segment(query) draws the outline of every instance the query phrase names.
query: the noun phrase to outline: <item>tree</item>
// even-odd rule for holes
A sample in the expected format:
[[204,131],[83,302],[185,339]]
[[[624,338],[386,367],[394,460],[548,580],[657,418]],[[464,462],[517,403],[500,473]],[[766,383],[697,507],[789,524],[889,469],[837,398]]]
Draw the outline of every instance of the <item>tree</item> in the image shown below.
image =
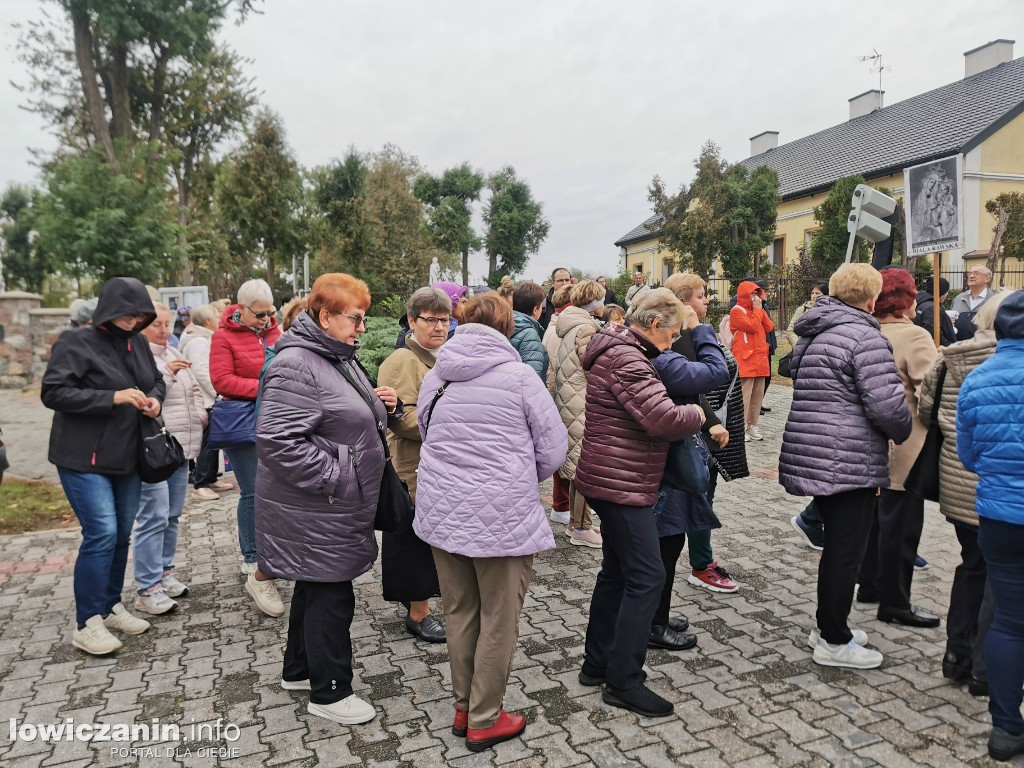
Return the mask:
[[986,202],[985,210],[996,218],[993,243],[986,264],[994,274],[997,259],[999,264],[999,285],[1005,285],[1006,260],[1010,258],[1021,260],[1024,256],[1024,194],[1017,192],[1005,192]]
[[[417,178],[413,188],[416,196],[428,206],[429,227],[436,246],[446,254],[461,254],[462,284],[469,285],[469,253],[480,248],[482,240],[472,228],[472,203],[479,199],[484,185],[484,178],[481,173],[472,169],[467,162],[445,171],[439,178],[423,173]],[[442,269],[448,268],[450,264],[442,263]]]
[[483,217],[486,230],[485,242],[488,258],[488,283],[496,287],[503,275],[517,275],[525,269],[529,254],[536,252],[549,233],[550,223],[543,217],[542,204],[534,200],[529,185],[517,177],[515,169],[508,165],[487,179],[490,197],[484,208]]
[[45,193],[38,197],[34,219],[40,249],[56,257],[68,275],[79,277],[90,275],[102,280],[115,276],[133,276],[148,282],[164,279],[178,261],[177,240],[178,228],[174,221],[162,176],[151,176],[142,157],[128,158],[122,163],[121,172],[114,175],[99,148],[58,159],[44,170]]
[[354,148],[350,148],[343,160],[312,169],[309,173],[310,186],[307,197],[309,232],[314,262],[318,271],[337,271],[364,274],[363,260],[370,251],[370,237],[365,215],[366,181],[368,170],[365,160]]
[[257,115],[244,143],[229,157],[216,182],[215,198],[219,214],[224,218],[229,234],[229,243],[234,253],[262,262],[267,281],[273,289],[278,279],[282,260],[301,252],[304,246],[304,234],[300,216],[303,199],[302,176],[298,165],[286,143],[281,119],[267,109]]
[[[852,176],[838,179],[831,188],[825,201],[814,209],[814,217],[821,228],[812,236],[810,248],[811,268],[819,272],[819,277],[831,275],[845,260],[849,238],[847,223],[850,214],[853,191],[857,185],[866,183],[862,176]],[[863,261],[869,258],[870,244],[858,238],[854,248],[853,261]]]
[[33,198],[33,190],[23,185],[10,184],[0,198],[0,260],[3,266],[3,281],[9,290],[18,288],[35,293],[42,293],[45,281],[50,271],[50,259],[37,243],[33,233],[36,213]]

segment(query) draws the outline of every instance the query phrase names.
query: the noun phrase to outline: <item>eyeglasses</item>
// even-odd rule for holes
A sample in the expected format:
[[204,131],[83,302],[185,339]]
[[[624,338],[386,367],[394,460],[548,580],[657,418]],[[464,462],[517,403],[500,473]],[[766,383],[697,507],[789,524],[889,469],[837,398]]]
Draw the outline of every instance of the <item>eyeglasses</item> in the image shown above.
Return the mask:
[[344,313],[338,313],[352,320],[357,329],[361,324],[364,329],[368,328],[368,320],[365,316],[361,315],[351,315]]
[[672,335],[671,339],[671,343],[673,344],[678,341],[681,337],[681,333],[676,333]]
[[245,308],[259,320],[264,320],[271,316],[275,314],[276,310],[272,309],[268,311],[256,312],[250,308],[246,306]]
[[450,317],[430,317],[419,315],[417,315],[415,319],[424,321],[430,328],[436,328],[442,325],[446,326],[450,324]]

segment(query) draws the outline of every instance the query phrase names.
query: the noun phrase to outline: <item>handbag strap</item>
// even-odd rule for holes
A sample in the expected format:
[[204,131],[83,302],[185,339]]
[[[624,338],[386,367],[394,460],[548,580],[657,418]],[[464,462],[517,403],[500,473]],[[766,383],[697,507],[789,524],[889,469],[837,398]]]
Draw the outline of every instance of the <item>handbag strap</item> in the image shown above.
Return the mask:
[[429,408],[424,424],[424,440],[426,437],[428,432],[431,419],[437,404],[439,400],[444,394],[450,382],[442,382],[442,384],[436,391]]
[[944,383],[947,371],[945,360],[943,360],[936,387],[933,404],[931,412],[929,426],[935,426],[938,422],[938,415]]
[[387,443],[385,424],[378,418],[374,402],[364,388],[358,383],[356,379],[343,363],[339,362],[332,363],[338,371],[355,390],[369,407],[373,416],[381,443],[382,443],[386,463],[391,461],[391,455]]

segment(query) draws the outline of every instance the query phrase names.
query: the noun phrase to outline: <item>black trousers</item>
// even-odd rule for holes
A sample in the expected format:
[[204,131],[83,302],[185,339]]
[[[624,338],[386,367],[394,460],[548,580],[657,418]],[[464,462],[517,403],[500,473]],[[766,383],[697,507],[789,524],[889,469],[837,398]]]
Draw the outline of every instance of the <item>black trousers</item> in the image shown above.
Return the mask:
[[296,581],[291,606],[287,642],[283,665],[283,679],[291,681],[309,679],[311,687],[310,701],[317,704],[331,704],[352,695],[352,648],[350,630],[355,604],[354,592],[352,582],[318,582]]
[[593,593],[585,644],[585,664],[590,674],[605,675],[608,686],[614,689],[628,690],[643,684],[645,677],[642,667],[645,660],[651,625],[660,600],[665,578],[655,517],[650,507],[631,507],[595,499],[588,499],[589,504],[599,515],[602,523],[603,559]]
[[991,588],[987,581],[987,570],[984,558],[978,544],[978,528],[954,522],[955,532],[961,547],[961,562],[955,570],[947,618],[947,641],[946,650],[959,656],[972,658],[972,675],[981,680],[988,679],[984,657],[985,640],[993,619],[994,603]]
[[911,586],[917,549],[922,535],[924,520],[924,500],[913,493],[883,489],[879,497],[866,551],[861,566],[859,577],[860,591],[863,595],[877,596],[882,605],[900,609],[910,607]]
[[820,558],[817,591],[818,605],[816,616],[818,626],[825,641],[832,644],[846,644],[853,638],[847,623],[851,607],[858,569],[867,547],[877,490],[868,488],[850,491],[828,496],[815,496],[815,504],[824,522],[824,547]]
[[669,620],[677,563],[686,542],[685,532],[660,538],[659,543],[661,554],[661,560],[664,567],[665,581],[658,606],[651,625],[666,626]]
[[199,455],[192,463],[190,482],[197,489],[208,486],[217,481],[219,474],[219,450],[208,448],[209,425],[203,430],[201,447]]

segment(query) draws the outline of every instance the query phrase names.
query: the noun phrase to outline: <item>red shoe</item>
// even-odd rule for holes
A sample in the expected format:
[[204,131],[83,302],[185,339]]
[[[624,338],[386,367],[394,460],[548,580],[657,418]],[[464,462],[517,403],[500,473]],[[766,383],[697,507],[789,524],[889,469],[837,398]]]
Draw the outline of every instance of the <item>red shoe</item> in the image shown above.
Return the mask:
[[473,752],[480,752],[502,742],[510,740],[520,735],[525,730],[526,724],[525,716],[518,714],[511,714],[501,709],[498,718],[494,725],[486,729],[478,729],[468,728],[466,740],[466,747]]
[[455,708],[455,715],[452,727],[452,734],[459,737],[464,737],[467,735],[468,721],[468,711],[457,706]]

